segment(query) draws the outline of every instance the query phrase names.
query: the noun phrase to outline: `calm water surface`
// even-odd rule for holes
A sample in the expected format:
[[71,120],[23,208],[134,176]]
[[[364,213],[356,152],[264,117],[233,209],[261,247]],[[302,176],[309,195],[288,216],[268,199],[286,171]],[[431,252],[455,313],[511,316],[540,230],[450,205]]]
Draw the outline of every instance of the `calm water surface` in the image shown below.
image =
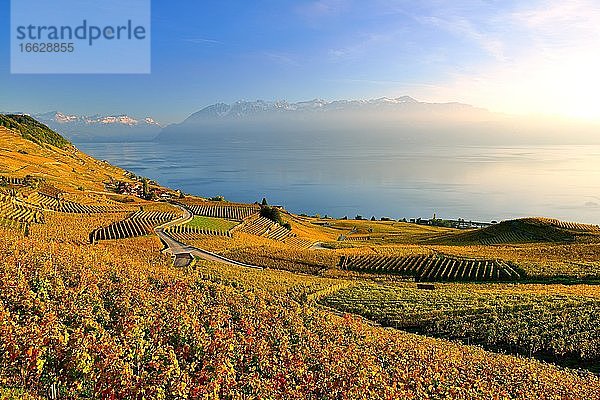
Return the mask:
[[422,146],[347,145],[334,147],[269,145],[238,142],[204,145],[160,144],[149,142],[131,143],[79,143],[80,150],[138,174],[158,180],[161,184],[190,193],[205,196],[222,195],[231,201],[253,202],[266,197],[271,204],[279,204],[296,213],[331,215],[337,217],[358,215],[396,218],[431,217],[434,212],[441,218],[461,218],[486,221],[526,216],[549,216],[572,221],[600,224],[600,146],[528,146],[514,147]]

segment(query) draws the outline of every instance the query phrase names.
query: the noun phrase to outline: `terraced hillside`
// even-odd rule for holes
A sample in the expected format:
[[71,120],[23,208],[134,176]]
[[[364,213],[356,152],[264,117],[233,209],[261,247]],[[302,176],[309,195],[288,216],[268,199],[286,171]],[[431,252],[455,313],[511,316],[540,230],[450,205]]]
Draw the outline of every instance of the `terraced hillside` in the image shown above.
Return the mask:
[[424,243],[439,244],[451,244],[462,245],[479,244],[486,245],[532,243],[566,243],[573,242],[582,237],[588,237],[600,240],[600,227],[593,225],[567,222],[546,218],[525,218],[506,221],[484,228],[456,234],[450,234],[424,241]]
[[90,214],[95,213],[124,212],[124,207],[117,205],[110,206],[106,205],[92,205],[82,204],[66,200],[60,200],[53,196],[41,192],[37,192],[27,197],[27,202],[31,204],[36,204],[44,209],[64,213],[85,213]]
[[186,243],[190,241],[202,239],[200,238],[205,235],[212,236],[220,236],[231,237],[232,235],[229,230],[211,229],[210,228],[194,227],[182,225],[177,225],[170,227],[166,228],[165,231],[168,235],[181,242]]
[[553,226],[561,229],[579,232],[594,233],[600,233],[600,226],[596,225],[580,223],[571,222],[567,222],[556,219],[550,218],[543,218],[539,217],[537,218],[526,218],[525,221],[545,225]]
[[253,204],[232,203],[226,202],[196,201],[185,201],[181,200],[177,202],[185,207],[195,215],[241,221],[253,215],[258,214],[260,206]]
[[0,184],[3,181],[21,185],[26,184],[33,179],[42,180],[58,189],[70,192],[85,190],[104,191],[104,182],[111,179],[132,182],[124,170],[93,158],[81,152],[76,148],[70,145],[61,148],[48,143],[39,144],[22,136],[18,130],[4,126],[0,126],[0,177]]
[[122,239],[147,235],[153,233],[153,228],[164,223],[177,218],[178,214],[174,213],[157,211],[137,211],[127,218],[104,227],[98,228],[91,232],[89,236],[90,243],[94,243],[101,240]]
[[253,235],[264,237],[269,239],[283,242],[293,246],[306,248],[311,246],[313,242],[309,239],[304,238],[300,238],[293,231],[266,217],[258,216],[260,217],[252,217],[245,221],[240,227],[235,229],[237,231]]
[[499,260],[472,259],[443,255],[417,255],[401,257],[379,256],[357,256],[342,256],[339,265],[342,270],[373,273],[394,274],[413,277],[418,281],[504,281],[517,280],[522,277],[522,273],[518,272],[517,268]]
[[270,239],[283,241],[286,238],[294,235],[290,230],[267,218],[263,217],[256,217],[243,224],[239,229],[241,231],[249,234],[266,237]]
[[18,222],[29,223],[44,223],[44,216],[42,211],[18,202],[11,196],[0,193],[0,219],[4,219]]

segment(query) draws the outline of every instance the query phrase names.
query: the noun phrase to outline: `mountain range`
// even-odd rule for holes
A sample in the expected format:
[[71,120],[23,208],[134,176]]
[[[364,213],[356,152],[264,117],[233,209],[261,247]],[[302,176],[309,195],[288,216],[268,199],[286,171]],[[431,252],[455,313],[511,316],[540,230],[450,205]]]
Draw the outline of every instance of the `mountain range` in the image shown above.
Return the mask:
[[73,142],[106,141],[132,141],[151,140],[159,134],[163,126],[154,119],[150,117],[139,118],[124,114],[118,115],[93,115],[89,116],[72,114],[67,114],[56,111],[34,114],[30,115],[37,120],[45,124],[54,130],[63,134]]
[[455,137],[457,133],[467,138],[481,134],[481,125],[502,120],[504,116],[487,110],[456,102],[444,103],[434,103],[422,102],[408,96],[392,98],[384,97],[367,100],[340,100],[328,101],[321,99],[297,102],[277,101],[238,101],[232,104],[218,103],[205,107],[194,113],[180,123],[166,126],[157,137],[157,141],[235,140],[265,141],[285,145],[295,142],[302,143],[318,141],[324,145],[333,145],[342,141],[367,142],[373,138],[394,142],[437,141]]
[[455,102],[439,103],[421,102],[407,95],[393,98],[383,97],[365,100],[338,100],[330,101],[319,99],[298,102],[257,100],[249,101],[240,100],[230,104],[217,103],[204,107],[190,115],[181,122],[164,126],[151,117],[136,117],[125,114],[115,115],[76,115],[53,111],[32,116],[70,139],[73,143],[100,141],[112,142],[127,141],[190,142],[208,140],[229,141],[267,141],[284,145],[317,141],[325,145],[333,145],[345,141],[364,142],[368,144],[372,139],[391,144],[414,142],[440,143],[445,142],[470,144],[527,143],[591,143],[599,126],[549,118],[517,117],[493,112],[466,104]]
[[241,119],[259,116],[274,115],[282,116],[297,115],[305,113],[311,114],[340,113],[348,111],[357,112],[396,112],[399,116],[417,112],[428,113],[455,113],[461,111],[467,111],[472,112],[476,110],[480,112],[488,112],[469,105],[460,103],[433,103],[421,102],[409,96],[403,96],[395,98],[384,97],[367,100],[342,100],[328,101],[321,99],[317,99],[292,103],[282,100],[269,102],[264,100],[248,101],[241,100],[231,104],[219,103],[207,106],[189,116],[183,123],[212,119]]
[[125,114],[113,115],[80,115],[54,111],[43,113],[11,113],[29,115],[64,135],[75,143],[80,142],[108,141],[187,140],[222,134],[223,130],[234,135],[246,135],[258,132],[266,133],[273,129],[283,132],[301,133],[356,129],[371,129],[375,123],[380,124],[386,121],[404,122],[427,121],[440,118],[457,120],[478,119],[489,119],[492,114],[482,109],[459,103],[431,103],[421,102],[409,96],[392,98],[384,97],[367,100],[338,100],[330,101],[319,99],[298,102],[257,100],[253,101],[241,100],[230,104],[218,103],[207,106],[192,114],[181,122],[164,126],[151,117],[138,117]]
[[55,130],[62,133],[74,142],[101,141],[130,141],[151,140],[160,133],[162,126],[154,119],[150,117],[139,118],[124,114],[118,115],[98,115],[86,116],[62,113],[57,111],[40,114],[36,114],[32,116]]

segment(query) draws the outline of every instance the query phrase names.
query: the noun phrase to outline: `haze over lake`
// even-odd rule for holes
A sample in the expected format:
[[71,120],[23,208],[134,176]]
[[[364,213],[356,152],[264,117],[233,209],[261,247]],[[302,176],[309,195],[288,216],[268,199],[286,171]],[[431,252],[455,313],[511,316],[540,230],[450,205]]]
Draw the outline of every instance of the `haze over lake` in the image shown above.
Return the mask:
[[339,144],[335,146],[323,146],[318,143],[274,144],[238,140],[226,142],[195,144],[141,142],[121,143],[77,143],[81,150],[143,176],[154,178],[164,185],[202,196],[224,195],[227,200],[246,202],[260,201],[265,196],[271,204],[281,204],[294,213],[318,214],[339,217],[355,215],[398,218],[431,217],[435,211],[437,217],[487,221],[529,216],[544,216],[596,224],[600,223],[600,146],[593,145],[499,146],[444,146],[413,144],[389,146],[382,144]]

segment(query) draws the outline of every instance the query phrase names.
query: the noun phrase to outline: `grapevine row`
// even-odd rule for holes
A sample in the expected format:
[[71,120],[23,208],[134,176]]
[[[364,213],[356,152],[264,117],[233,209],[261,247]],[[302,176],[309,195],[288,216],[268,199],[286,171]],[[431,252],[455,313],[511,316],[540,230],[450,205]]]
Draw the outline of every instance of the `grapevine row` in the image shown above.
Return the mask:
[[187,240],[198,240],[201,236],[205,235],[218,236],[222,236],[231,237],[231,233],[226,230],[211,229],[198,227],[194,227],[183,225],[174,225],[176,226],[169,227],[165,229],[165,232],[175,239],[184,242]]
[[376,256],[342,256],[339,265],[341,269],[361,272],[382,273],[390,273],[410,276],[414,276],[416,281],[500,281],[517,280],[521,278],[521,274],[508,264],[499,260],[485,260],[461,258],[443,255],[415,255],[402,257]]
[[105,227],[101,227],[96,229],[90,233],[89,238],[90,243],[94,243],[100,240],[121,239],[147,235],[152,233],[154,227],[177,218],[177,214],[168,212],[150,211],[137,211],[129,217],[123,220],[111,224]]
[[17,185],[21,186],[26,184],[26,182],[24,178],[20,178],[4,176],[0,176],[0,184],[9,185]]
[[0,194],[0,217],[7,219],[25,223],[44,223],[44,217],[42,211],[33,208],[26,205],[15,202],[12,197]]
[[201,204],[184,205],[187,209],[195,215],[234,220],[240,221],[258,213],[259,209],[259,205],[237,204],[233,204],[217,202],[204,202]]
[[258,217],[247,222],[241,227],[240,226],[239,231],[258,236],[266,237],[275,240],[282,241],[288,237],[295,236],[290,230],[267,218],[263,217]]
[[342,240],[343,241],[368,241],[372,238],[370,236],[366,235],[358,235],[354,236],[344,236]]
[[489,245],[509,243],[523,243],[536,241],[534,237],[524,232],[516,231],[509,231],[501,234],[488,237],[480,239],[481,244],[485,245]]
[[86,213],[88,214],[95,213],[120,212],[124,210],[121,207],[117,206],[93,205],[80,204],[75,202],[64,200],[58,200],[57,198],[38,192],[28,196],[27,202],[36,204],[45,209],[65,213]]
[[587,232],[600,232],[600,226],[596,225],[579,223],[567,222],[552,218],[535,218],[535,220],[543,223],[563,229],[576,231]]

